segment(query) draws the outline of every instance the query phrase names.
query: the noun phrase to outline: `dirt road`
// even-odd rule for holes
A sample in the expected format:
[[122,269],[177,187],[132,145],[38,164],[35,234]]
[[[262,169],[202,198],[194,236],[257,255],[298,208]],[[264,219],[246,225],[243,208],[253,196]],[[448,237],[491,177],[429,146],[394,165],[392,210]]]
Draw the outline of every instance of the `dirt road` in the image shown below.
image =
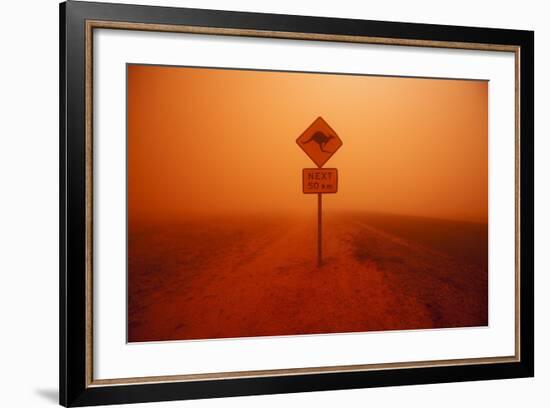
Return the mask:
[[487,225],[411,217],[361,214],[326,214],[324,222],[324,266],[316,266],[316,227],[314,218],[225,218],[189,221],[178,224],[135,227],[129,233],[128,294],[128,341],[147,341],[284,335],[475,326],[487,325]]

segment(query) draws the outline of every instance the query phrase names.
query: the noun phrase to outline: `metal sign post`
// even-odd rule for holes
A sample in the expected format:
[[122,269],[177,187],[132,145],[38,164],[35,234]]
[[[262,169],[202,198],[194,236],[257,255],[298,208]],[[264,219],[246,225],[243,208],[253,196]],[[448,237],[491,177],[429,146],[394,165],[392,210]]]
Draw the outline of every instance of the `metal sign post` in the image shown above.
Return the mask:
[[323,266],[322,265],[322,193],[317,193],[318,199],[318,212],[317,221],[318,225],[317,227],[318,237],[317,241],[318,251],[317,262],[319,267]]

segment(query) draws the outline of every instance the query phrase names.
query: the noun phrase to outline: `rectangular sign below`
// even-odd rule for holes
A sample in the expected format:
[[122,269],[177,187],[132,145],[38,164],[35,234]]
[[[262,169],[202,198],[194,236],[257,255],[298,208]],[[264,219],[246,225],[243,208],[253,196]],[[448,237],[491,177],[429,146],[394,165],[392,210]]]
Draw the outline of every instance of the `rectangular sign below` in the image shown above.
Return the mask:
[[338,173],[336,168],[303,168],[303,194],[333,193],[337,193],[338,187]]

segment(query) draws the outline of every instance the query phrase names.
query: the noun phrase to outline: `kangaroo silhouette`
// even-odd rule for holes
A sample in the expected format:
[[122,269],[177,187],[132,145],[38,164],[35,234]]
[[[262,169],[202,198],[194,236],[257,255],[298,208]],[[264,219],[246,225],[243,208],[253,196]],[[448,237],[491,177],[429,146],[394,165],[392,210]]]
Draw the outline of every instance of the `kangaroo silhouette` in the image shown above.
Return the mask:
[[326,136],[328,135],[320,131],[316,131],[308,140],[302,142],[302,144],[306,144],[312,142],[312,141],[318,144],[321,151],[327,153],[332,153],[332,152],[324,150],[324,148],[331,139],[335,138],[335,136],[331,135]]

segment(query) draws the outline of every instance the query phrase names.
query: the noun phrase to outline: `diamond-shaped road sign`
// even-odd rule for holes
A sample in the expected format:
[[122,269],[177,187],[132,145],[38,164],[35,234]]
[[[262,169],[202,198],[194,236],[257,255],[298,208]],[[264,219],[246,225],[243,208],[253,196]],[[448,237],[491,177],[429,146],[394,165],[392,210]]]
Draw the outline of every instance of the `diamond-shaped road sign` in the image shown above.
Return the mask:
[[336,133],[323,118],[319,117],[296,139],[297,143],[320,169],[342,145],[343,143]]

